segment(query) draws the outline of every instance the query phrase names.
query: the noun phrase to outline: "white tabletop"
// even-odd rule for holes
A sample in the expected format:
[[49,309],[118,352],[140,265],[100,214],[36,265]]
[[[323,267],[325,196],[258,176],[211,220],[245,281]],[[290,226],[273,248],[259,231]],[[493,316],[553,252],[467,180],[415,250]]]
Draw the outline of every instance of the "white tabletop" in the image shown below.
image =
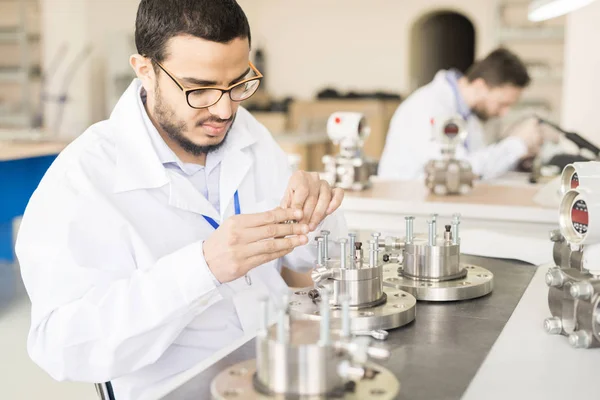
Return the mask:
[[598,368],[600,364],[600,349],[575,349],[570,346],[566,337],[547,334],[543,328],[544,319],[551,316],[547,303],[548,289],[543,279],[549,265],[539,267],[532,281],[487,357],[462,398],[463,400],[528,399],[560,400],[569,399],[595,399],[600,398],[598,386]]

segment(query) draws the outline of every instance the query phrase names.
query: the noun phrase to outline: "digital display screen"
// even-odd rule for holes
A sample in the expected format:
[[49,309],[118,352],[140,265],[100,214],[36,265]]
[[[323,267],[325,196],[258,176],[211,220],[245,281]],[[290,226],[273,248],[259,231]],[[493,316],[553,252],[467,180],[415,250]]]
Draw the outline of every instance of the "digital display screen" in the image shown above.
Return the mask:
[[571,178],[570,186],[572,190],[578,187],[579,185],[579,181],[578,174],[576,173],[574,173]]
[[459,128],[457,124],[453,123],[449,123],[444,126],[444,134],[451,139],[452,139],[458,135],[460,129]]
[[573,227],[578,234],[583,234],[587,233],[589,220],[589,216],[588,212],[587,205],[584,200],[579,200],[573,204],[571,212],[571,220]]

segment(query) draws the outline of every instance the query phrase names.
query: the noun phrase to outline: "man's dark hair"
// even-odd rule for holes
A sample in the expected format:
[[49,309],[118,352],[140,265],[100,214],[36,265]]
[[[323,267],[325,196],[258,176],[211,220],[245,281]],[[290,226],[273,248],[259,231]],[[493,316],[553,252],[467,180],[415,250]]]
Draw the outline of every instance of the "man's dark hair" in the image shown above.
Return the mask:
[[491,53],[484,59],[473,64],[466,73],[467,79],[472,82],[480,78],[484,80],[489,87],[497,87],[505,85],[511,85],[522,88],[528,86],[531,80],[526,67],[522,61],[515,54],[504,48],[499,48]]
[[165,50],[167,42],[173,37],[180,35],[189,35],[219,43],[227,43],[236,38],[246,38],[251,39],[250,27],[246,16],[242,9],[235,0],[141,0],[137,13],[136,21],[135,40],[138,53],[155,61],[162,62],[167,56]]

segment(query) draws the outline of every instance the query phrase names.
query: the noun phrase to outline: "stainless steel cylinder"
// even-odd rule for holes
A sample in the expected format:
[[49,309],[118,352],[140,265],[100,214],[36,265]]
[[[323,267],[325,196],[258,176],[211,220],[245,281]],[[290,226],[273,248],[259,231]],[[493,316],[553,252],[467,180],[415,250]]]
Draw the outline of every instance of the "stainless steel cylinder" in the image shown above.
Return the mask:
[[318,237],[316,238],[317,242],[317,264],[320,266],[324,265],[325,261],[324,246],[324,238],[322,237]]
[[329,239],[330,231],[325,230],[321,230],[323,231],[320,231],[320,235],[323,237],[324,241],[324,258],[326,261],[329,260]]
[[460,268],[460,247],[457,245],[445,243],[441,241],[435,246],[431,246],[423,240],[415,239],[414,243],[405,246],[403,269],[403,275],[409,277],[417,279],[434,280],[446,280],[455,279],[460,277],[466,275],[466,271]]
[[406,216],[408,217],[405,217],[406,225],[406,234],[405,243],[409,244],[412,243],[413,239],[414,231],[413,233],[414,223],[414,217],[410,216]]
[[292,320],[290,332],[290,339],[288,343],[282,343],[275,339],[275,333],[271,329],[266,337],[256,337],[256,357],[257,379],[262,387],[273,393],[291,395],[322,395],[332,392],[343,385],[343,379],[337,374],[337,366],[345,357],[341,356],[332,346],[319,346],[320,336],[319,322],[304,320]]
[[345,269],[343,268],[347,268],[347,257],[348,259],[347,250],[347,240],[345,239],[341,239],[339,240],[340,244],[340,251],[341,249],[340,256],[340,268]]

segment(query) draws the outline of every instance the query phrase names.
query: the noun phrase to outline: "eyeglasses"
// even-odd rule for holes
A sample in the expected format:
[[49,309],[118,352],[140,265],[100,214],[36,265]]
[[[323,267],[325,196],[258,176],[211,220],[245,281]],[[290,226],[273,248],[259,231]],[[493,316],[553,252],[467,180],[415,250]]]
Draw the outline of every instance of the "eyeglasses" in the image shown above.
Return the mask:
[[191,108],[198,109],[207,108],[212,106],[219,102],[224,93],[228,93],[231,100],[237,102],[245,100],[255,94],[259,86],[263,76],[253,64],[249,61],[249,66],[256,76],[242,80],[226,88],[216,87],[217,86],[198,87],[187,89],[165,68],[159,62],[154,61],[175,83],[184,93],[188,104]]

